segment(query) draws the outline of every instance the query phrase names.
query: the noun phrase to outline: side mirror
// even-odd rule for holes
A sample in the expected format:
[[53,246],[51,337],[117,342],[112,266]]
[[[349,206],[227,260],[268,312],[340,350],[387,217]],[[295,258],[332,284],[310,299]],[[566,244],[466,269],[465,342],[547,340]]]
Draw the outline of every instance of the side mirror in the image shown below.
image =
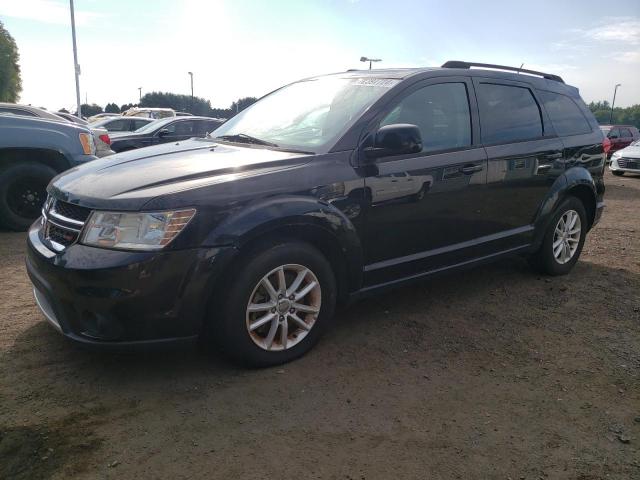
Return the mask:
[[162,137],[166,136],[170,134],[170,131],[166,128],[164,128],[160,130],[159,131],[157,135],[159,136],[157,137]]
[[364,152],[367,158],[373,159],[386,156],[391,156],[415,153],[419,153],[423,148],[420,130],[416,125],[408,124],[392,124],[381,127],[378,131],[375,136],[374,146],[365,148]]

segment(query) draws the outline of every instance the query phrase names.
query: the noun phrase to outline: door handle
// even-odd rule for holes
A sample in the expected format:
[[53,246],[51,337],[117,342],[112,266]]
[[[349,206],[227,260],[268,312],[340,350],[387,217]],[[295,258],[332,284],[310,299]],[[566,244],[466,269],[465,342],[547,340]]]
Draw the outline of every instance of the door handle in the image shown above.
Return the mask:
[[466,175],[469,175],[483,170],[483,166],[481,165],[468,165],[461,168],[460,167],[460,172],[461,172]]

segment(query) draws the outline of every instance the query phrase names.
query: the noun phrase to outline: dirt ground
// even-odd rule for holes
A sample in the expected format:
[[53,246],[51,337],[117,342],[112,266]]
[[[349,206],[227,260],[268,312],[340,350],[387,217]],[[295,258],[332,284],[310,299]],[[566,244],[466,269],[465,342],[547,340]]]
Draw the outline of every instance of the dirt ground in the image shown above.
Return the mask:
[[23,263],[25,234],[0,233],[0,478],[23,479],[109,478],[392,479],[640,479],[640,176],[615,177],[607,175],[606,211],[600,224],[590,233],[580,262],[568,277],[546,278],[532,273],[523,259],[515,258],[467,272],[453,274],[385,294],[342,311],[334,328],[309,355],[284,367],[262,370],[244,370],[193,349],[125,354],[87,352],[68,343],[47,325],[35,306]]

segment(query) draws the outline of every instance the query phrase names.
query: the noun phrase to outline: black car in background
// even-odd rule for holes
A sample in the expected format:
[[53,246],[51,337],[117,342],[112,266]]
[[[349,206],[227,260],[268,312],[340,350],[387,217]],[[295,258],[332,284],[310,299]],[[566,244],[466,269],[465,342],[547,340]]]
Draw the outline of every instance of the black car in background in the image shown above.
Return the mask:
[[[194,137],[203,137],[217,128],[223,123],[223,120],[205,117],[188,116],[190,117],[172,117],[154,121],[133,132],[120,134],[114,132],[111,136],[111,149],[117,152],[121,152],[159,144],[184,140]],[[132,121],[141,120],[145,120],[131,117]]]
[[[216,345],[241,362],[263,366],[290,361],[309,350],[329,324],[337,301],[351,300],[455,268],[479,264],[507,255],[524,254],[535,268],[550,275],[567,274],[578,261],[586,235],[603,213],[604,136],[576,89],[555,75],[495,65],[448,62],[439,68],[352,71],[298,81],[271,93],[223,124],[210,136],[128,152],[74,168],[51,182],[42,218],[32,225],[28,238],[27,270],[34,285],[35,298],[48,320],[67,337],[86,344],[110,347],[201,338]],[[150,140],[176,131],[183,120],[162,121],[148,131]]]

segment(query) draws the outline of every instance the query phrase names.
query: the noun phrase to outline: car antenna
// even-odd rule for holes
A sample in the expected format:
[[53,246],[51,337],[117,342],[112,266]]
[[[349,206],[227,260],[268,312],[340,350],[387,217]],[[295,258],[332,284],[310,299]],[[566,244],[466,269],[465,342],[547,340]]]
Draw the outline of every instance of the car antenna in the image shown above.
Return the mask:
[[524,64],[523,62],[520,67],[518,69],[517,74],[520,74],[520,70],[523,68]]

